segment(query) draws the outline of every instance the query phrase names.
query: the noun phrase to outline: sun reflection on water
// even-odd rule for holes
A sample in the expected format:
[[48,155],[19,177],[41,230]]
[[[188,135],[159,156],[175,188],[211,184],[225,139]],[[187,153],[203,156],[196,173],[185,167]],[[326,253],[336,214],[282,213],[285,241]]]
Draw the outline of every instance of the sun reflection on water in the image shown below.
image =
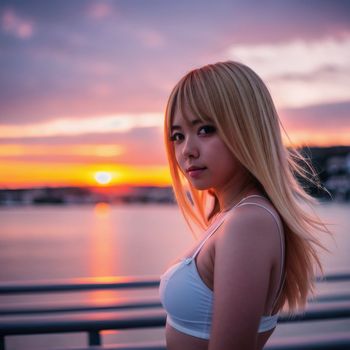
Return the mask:
[[[90,276],[96,277],[99,282],[114,282],[119,279],[113,276],[113,266],[116,262],[116,257],[118,257],[118,247],[115,243],[114,238],[114,230],[117,229],[112,222],[111,206],[107,203],[97,203],[94,208],[94,216],[93,225],[91,228],[90,235],[91,253],[89,257]],[[116,292],[112,290],[102,290],[91,293],[91,297],[92,301],[97,302],[109,299],[115,299],[116,295]]]

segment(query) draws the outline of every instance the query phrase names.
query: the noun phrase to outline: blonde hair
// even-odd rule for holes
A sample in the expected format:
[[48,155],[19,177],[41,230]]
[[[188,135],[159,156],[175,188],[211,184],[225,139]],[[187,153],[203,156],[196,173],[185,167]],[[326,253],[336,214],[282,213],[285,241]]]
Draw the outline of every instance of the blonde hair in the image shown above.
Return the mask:
[[264,192],[276,209],[283,222],[286,246],[285,263],[285,282],[278,304],[279,308],[286,307],[290,312],[305,304],[308,293],[313,291],[316,267],[322,268],[317,253],[317,247],[321,245],[315,234],[321,231],[329,233],[328,229],[315,213],[306,210],[303,204],[308,204],[310,208],[317,203],[302,187],[297,178],[310,181],[320,187],[314,171],[306,159],[295,149],[287,149],[283,143],[281,133],[281,124],[269,91],[258,75],[248,67],[240,63],[229,61],[208,65],[190,72],[179,81],[172,91],[167,104],[164,127],[165,143],[173,183],[173,187],[177,202],[187,222],[193,231],[193,224],[207,229],[211,215],[218,210],[216,201],[210,214],[207,213],[208,205],[214,198],[208,190],[198,191],[189,183],[181,172],[176,161],[173,144],[170,140],[170,129],[175,109],[183,110],[185,103],[200,120],[213,122],[220,136],[233,155],[244,167],[251,176],[251,181],[256,183]]

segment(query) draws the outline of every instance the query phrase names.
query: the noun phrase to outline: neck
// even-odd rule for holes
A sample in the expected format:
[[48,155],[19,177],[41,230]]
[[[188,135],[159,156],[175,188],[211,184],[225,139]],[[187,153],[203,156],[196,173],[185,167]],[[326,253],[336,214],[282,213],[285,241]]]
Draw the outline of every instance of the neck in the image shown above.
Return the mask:
[[220,212],[225,212],[229,210],[239,203],[242,199],[251,195],[257,194],[259,193],[253,190],[249,191],[242,191],[239,193],[237,193],[237,195],[229,200],[223,201],[220,205]]
[[234,206],[245,197],[252,195],[257,195],[261,193],[255,184],[249,179],[245,179],[239,183],[235,182],[233,186],[228,186],[220,191],[216,191],[215,194],[218,200],[219,208],[218,208],[220,212],[224,212],[230,209]]

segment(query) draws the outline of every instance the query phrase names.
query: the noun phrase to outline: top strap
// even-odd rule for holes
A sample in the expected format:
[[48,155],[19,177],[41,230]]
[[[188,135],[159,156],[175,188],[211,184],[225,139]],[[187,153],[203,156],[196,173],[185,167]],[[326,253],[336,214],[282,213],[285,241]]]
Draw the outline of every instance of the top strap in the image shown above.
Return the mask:
[[225,215],[218,217],[210,227],[209,232],[205,238],[198,247],[193,254],[190,259],[193,260],[197,256],[201,249],[209,238],[212,236],[221,225],[224,221],[226,215]]

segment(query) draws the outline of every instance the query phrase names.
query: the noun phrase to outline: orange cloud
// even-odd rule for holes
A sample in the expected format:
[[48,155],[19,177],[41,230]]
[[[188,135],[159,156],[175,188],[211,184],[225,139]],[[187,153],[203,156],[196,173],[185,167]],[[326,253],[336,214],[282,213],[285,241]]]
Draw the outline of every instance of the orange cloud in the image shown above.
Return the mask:
[[23,157],[44,156],[48,155],[53,158],[56,156],[64,156],[68,157],[72,156],[89,157],[100,157],[102,158],[119,156],[125,152],[125,148],[121,145],[101,144],[95,145],[97,144],[71,145],[36,145],[14,144],[4,144],[0,146],[0,157],[2,158]]
[[298,147],[306,146],[310,147],[314,146],[321,147],[328,147],[338,145],[350,145],[350,129],[335,129],[327,131],[325,130],[313,130],[302,128],[298,129],[295,129],[290,132],[287,130],[291,143],[288,139],[284,134],[283,137],[284,142],[287,146],[291,146]]

